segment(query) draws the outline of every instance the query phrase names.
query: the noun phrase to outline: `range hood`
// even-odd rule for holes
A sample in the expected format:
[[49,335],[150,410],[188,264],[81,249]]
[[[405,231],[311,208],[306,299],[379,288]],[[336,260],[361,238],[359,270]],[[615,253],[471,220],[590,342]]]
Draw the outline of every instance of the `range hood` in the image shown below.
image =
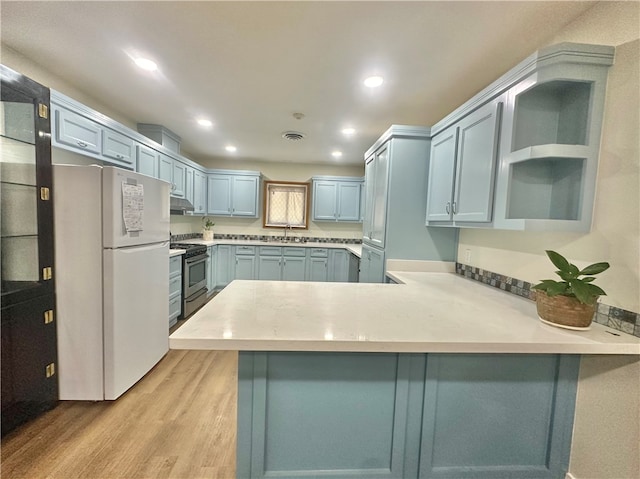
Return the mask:
[[171,196],[170,199],[170,215],[184,215],[188,212],[194,212],[194,207],[191,202],[185,199]]

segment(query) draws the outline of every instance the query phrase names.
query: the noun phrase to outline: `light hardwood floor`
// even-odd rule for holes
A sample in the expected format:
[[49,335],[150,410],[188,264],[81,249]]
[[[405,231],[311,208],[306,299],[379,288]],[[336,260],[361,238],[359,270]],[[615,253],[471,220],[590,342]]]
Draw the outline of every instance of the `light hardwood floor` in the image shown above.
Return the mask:
[[114,402],[87,402],[65,401],[54,409],[3,438],[1,445],[0,478],[9,479],[235,479],[237,372],[237,353],[229,351],[185,351],[171,350],[152,371],[124,395]]

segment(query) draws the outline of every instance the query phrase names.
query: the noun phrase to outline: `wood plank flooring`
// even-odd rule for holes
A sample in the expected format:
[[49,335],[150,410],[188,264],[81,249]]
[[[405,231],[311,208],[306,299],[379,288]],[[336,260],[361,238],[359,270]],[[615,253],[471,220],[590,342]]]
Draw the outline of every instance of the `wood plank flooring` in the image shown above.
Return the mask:
[[58,407],[6,436],[1,443],[0,478],[8,479],[235,479],[237,372],[237,353],[232,351],[187,351],[171,350],[152,371],[116,402],[88,402],[62,401]]

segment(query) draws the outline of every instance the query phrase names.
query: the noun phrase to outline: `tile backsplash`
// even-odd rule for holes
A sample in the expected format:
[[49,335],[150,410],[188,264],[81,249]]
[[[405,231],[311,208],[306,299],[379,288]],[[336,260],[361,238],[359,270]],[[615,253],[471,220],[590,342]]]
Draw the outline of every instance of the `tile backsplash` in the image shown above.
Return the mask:
[[[219,240],[243,240],[252,241],[275,240],[283,240],[285,236],[261,235],[227,234],[214,234],[214,239]],[[339,238],[295,236],[296,242],[306,243],[307,242],[327,243],[350,244],[360,244],[362,239]],[[171,242],[188,240],[189,239],[202,239],[202,233],[188,233],[186,234],[171,235]]]
[[[466,277],[500,289],[507,292],[535,301],[536,292],[532,288],[532,284],[528,282],[471,266],[459,263],[456,263],[456,273]],[[604,304],[599,301],[594,318],[595,322],[605,325],[610,328],[629,334],[640,337],[640,314]]]

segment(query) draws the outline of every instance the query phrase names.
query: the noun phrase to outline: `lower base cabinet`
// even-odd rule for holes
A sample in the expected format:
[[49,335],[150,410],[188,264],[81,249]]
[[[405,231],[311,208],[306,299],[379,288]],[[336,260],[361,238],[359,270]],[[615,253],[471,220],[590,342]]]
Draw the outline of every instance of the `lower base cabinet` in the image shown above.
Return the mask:
[[182,313],[182,255],[170,257],[169,292],[169,328],[176,324],[178,319]]
[[568,467],[580,356],[570,355],[334,353],[301,352],[241,352],[239,356],[237,478],[294,477],[298,479],[330,476],[334,479],[372,478],[391,479],[564,479]]

